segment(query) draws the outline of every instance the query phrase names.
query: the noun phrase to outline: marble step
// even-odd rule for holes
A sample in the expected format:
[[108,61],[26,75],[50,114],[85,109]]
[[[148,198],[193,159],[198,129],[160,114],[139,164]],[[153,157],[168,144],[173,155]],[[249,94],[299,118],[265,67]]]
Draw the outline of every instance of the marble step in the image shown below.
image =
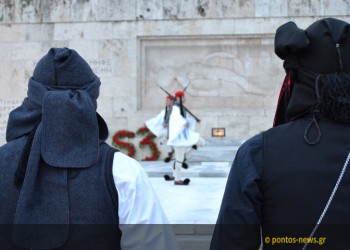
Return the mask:
[[[231,167],[231,162],[188,162],[189,168],[187,169],[182,169],[182,175],[186,177],[227,177]],[[173,162],[165,163],[161,161],[143,161],[145,162],[140,162],[149,177],[163,177],[165,174],[172,175],[173,166]]]
[[189,157],[188,162],[232,162],[234,158],[239,147],[240,146],[203,146],[205,147],[200,147]]
[[[217,140],[206,139],[206,145],[197,149],[187,160],[189,167],[188,169],[182,169],[183,175],[187,177],[227,177],[236,154],[238,149],[243,142],[236,140]],[[165,163],[162,158],[157,161],[141,161],[140,163],[144,168],[149,177],[162,177],[166,174],[172,174],[173,166],[173,161]]]

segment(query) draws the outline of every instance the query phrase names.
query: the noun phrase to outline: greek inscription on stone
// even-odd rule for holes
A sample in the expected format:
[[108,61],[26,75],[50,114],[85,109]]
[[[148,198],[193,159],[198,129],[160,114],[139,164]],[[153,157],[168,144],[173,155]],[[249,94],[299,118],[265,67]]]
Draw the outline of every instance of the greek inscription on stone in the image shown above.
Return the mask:
[[93,59],[88,62],[94,72],[97,76],[112,76],[113,71],[112,64],[112,60],[110,59]]

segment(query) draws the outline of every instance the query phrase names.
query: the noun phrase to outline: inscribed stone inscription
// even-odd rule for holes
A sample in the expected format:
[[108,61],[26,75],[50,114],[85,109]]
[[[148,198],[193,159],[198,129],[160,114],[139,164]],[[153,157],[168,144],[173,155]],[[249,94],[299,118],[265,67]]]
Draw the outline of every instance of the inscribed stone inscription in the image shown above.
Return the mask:
[[[153,99],[163,99],[165,94],[159,87],[160,86],[172,93],[183,89],[187,86],[187,100],[188,106],[203,110],[239,108],[239,105],[249,104],[251,108],[256,98],[264,100],[276,95],[279,90],[283,72],[280,59],[274,53],[273,36],[228,36],[216,37],[206,36],[204,37],[168,37],[140,38],[139,42],[140,48],[139,94],[140,98],[139,109],[154,109],[159,108],[159,102]],[[236,99],[245,100],[244,104],[237,104]]]
[[112,76],[113,72],[112,67],[112,59],[108,59],[102,58],[104,59],[93,59],[88,61],[88,63],[96,75],[100,77],[111,76]]

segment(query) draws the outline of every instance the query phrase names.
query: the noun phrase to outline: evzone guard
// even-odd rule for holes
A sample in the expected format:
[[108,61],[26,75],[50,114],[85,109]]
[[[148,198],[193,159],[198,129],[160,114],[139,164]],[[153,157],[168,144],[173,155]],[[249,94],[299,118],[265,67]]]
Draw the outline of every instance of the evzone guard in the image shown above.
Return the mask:
[[167,147],[167,151],[168,155],[165,159],[164,162],[169,162],[172,158],[174,152],[173,148],[167,145],[168,133],[168,128],[169,120],[172,109],[174,102],[174,98],[170,95],[169,94],[166,98],[165,104],[165,108],[161,110],[161,112],[156,116],[150,119],[145,122],[145,126],[158,138],[160,144]]
[[[195,150],[200,146],[205,146],[205,140],[201,137],[199,133],[195,132],[196,119],[198,121],[200,120],[192,114],[183,104],[185,101],[185,91],[179,91],[175,93],[175,99],[171,114],[170,115],[168,127],[168,138],[167,145],[173,148],[175,152],[175,160],[173,170],[173,176],[166,175],[164,176],[165,180],[174,180],[174,185],[188,185],[191,180],[187,178],[182,180],[181,172],[181,168],[188,168],[186,161]],[[191,116],[187,115],[191,113]]]

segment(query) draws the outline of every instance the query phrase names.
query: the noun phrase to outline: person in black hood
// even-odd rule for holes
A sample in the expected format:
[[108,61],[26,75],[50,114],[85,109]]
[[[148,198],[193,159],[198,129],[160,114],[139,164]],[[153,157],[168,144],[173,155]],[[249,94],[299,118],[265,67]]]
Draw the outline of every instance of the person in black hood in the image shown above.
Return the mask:
[[66,48],[52,48],[37,64],[28,84],[28,95],[20,106],[12,111],[9,116],[6,135],[7,143],[0,148],[0,245],[2,249],[174,249],[178,248],[173,232],[162,208],[150,184],[146,174],[138,162],[107,145],[108,129],[102,117],[96,112],[100,86],[100,81],[85,60],[74,50]]
[[288,22],[277,29],[275,37],[275,52],[284,62],[283,64],[286,74],[281,90],[272,128],[247,140],[238,150],[230,172],[211,243],[210,250],[223,249],[258,249],[262,245],[264,249],[348,249],[350,228],[350,171],[349,167],[350,149],[350,26],[347,22],[332,18],[326,18],[317,21],[304,30],[297,27],[294,22]]

